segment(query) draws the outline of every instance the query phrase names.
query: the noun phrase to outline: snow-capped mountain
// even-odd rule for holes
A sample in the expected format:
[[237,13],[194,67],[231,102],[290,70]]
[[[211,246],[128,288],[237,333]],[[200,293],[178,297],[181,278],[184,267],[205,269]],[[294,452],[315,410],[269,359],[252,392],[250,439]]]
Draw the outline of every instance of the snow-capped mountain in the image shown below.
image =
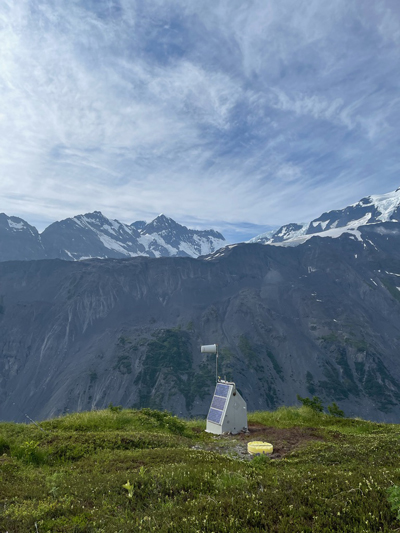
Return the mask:
[[205,231],[192,230],[163,215],[159,216],[147,225],[145,221],[138,221],[128,225],[106,217],[100,212],[96,212],[79,215],[52,224],[39,235],[38,230],[21,219],[0,214],[0,260],[57,258],[67,260],[78,260],[90,258],[120,258],[137,256],[158,257],[172,256],[195,257],[211,253],[225,244],[225,239],[221,234],[213,230]]
[[101,212],[95,212],[77,216],[53,223],[42,232],[41,238],[49,258],[57,258],[69,260],[77,260],[96,257],[101,258],[113,257],[118,258],[140,255],[146,250],[138,244],[139,232],[134,227],[123,224],[116,220],[111,220],[103,216]]
[[141,244],[147,245],[147,249],[155,254],[166,255],[164,250],[170,251],[169,255],[186,256],[196,257],[200,255],[207,255],[211,249],[215,251],[225,245],[225,239],[221,234],[213,230],[199,231],[190,229],[177,223],[172,219],[162,214],[144,227],[140,232],[141,236],[139,240]]
[[337,237],[345,232],[350,233],[358,237],[359,233],[357,227],[385,222],[398,222],[400,219],[400,187],[394,191],[381,195],[373,195],[362,199],[358,202],[340,210],[335,210],[324,213],[316,219],[308,223],[303,223],[299,224],[293,223],[285,225],[274,232],[268,232],[257,236],[250,240],[251,244],[255,242],[266,244],[273,244],[287,246],[294,246],[304,242],[313,236],[332,237]]

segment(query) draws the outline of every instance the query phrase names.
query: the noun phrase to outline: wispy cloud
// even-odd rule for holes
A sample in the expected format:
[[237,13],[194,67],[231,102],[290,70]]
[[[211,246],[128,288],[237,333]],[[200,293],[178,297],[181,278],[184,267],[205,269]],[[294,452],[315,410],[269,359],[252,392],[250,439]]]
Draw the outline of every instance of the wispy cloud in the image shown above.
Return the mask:
[[181,0],[134,1],[128,0],[89,0],[61,3],[54,0],[4,0],[0,6],[0,210],[24,218],[42,228],[51,221],[95,209],[126,222],[150,218],[162,212],[192,226],[225,229],[233,236],[269,226],[318,216],[324,210],[343,206],[367,194],[384,192],[398,186],[400,165],[398,157],[400,106],[397,73],[400,67],[400,8],[394,0],[339,0],[329,5],[318,0],[256,0],[246,3],[235,0],[192,2]]

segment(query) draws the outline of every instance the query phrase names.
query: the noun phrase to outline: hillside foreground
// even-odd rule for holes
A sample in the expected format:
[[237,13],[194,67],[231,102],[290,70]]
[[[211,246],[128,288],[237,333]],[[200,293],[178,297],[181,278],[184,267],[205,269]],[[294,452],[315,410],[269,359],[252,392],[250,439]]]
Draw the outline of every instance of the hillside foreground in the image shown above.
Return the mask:
[[[299,408],[281,408],[274,412],[256,412],[249,415],[250,433],[246,435],[216,436],[205,433],[205,421],[186,421],[163,412],[148,409],[126,410],[111,406],[107,410],[74,414],[34,424],[0,423],[0,531],[9,533],[36,532],[190,532],[360,532],[400,530],[400,523],[397,519],[396,486],[400,484],[400,426],[334,417],[303,406]],[[246,451],[249,440],[267,440],[275,446],[272,457],[260,456],[251,458]]]

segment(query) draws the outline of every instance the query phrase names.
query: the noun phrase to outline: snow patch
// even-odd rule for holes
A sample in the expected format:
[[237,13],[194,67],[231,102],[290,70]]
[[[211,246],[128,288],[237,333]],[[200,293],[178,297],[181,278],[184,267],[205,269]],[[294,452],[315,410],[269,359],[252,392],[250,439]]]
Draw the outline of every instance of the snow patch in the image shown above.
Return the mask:
[[75,261],[76,259],[69,251],[64,249],[64,251],[69,257]]
[[277,230],[275,228],[274,230],[270,230],[259,235],[249,240],[248,243],[257,243],[263,240],[268,240],[274,235]]
[[121,253],[126,256],[133,256],[134,254],[128,251],[119,243],[110,237],[99,232],[96,232],[100,241],[102,242],[105,247],[111,250]]
[[400,191],[396,191],[382,195],[372,196],[370,197],[374,205],[377,207],[381,214],[376,218],[382,222],[390,220],[390,217],[396,209],[400,204]]
[[327,221],[317,220],[312,222],[313,227],[317,227],[320,224],[322,228],[322,231],[325,231],[326,227],[330,221],[328,219]]
[[367,242],[370,244],[378,251],[378,249],[373,242],[368,239],[366,239],[366,243]]
[[[152,251],[156,257],[161,257],[161,252],[157,248],[161,247],[168,251],[169,256],[176,254],[176,249],[171,246],[166,244],[162,237],[155,233],[148,235],[141,235],[138,241],[141,244],[146,248],[146,251]],[[147,256],[147,253],[140,253],[139,255]]]
[[23,222],[19,222],[17,223],[10,220],[8,220],[9,227],[16,230],[21,230],[25,229],[25,226]]
[[361,242],[363,242],[360,231],[356,229],[352,228],[344,227],[337,228],[326,230],[325,232],[321,232],[302,236],[297,238],[286,241],[273,243],[267,243],[274,246],[292,246],[294,247],[304,243],[310,239],[314,237],[324,237],[337,238],[346,233],[350,234],[353,238]]
[[102,229],[107,231],[112,234],[117,235],[117,231],[115,230],[118,229],[107,224],[104,224],[102,227]]
[[400,191],[398,188],[396,191],[392,191],[388,193],[381,195],[372,195],[367,198],[368,203],[362,203],[361,201],[351,205],[350,207],[366,207],[371,206],[375,207],[380,214],[377,216],[377,220],[384,222],[389,221],[394,211],[399,207],[400,203]]

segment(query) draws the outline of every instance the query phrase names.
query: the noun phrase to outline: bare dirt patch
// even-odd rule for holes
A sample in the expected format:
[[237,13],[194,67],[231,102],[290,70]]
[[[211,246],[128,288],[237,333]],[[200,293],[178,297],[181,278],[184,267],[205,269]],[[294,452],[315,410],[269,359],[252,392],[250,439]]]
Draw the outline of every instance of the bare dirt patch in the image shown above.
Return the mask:
[[236,435],[224,435],[215,437],[216,441],[214,445],[208,448],[223,454],[228,454],[239,457],[243,459],[251,459],[252,456],[247,452],[247,443],[254,441],[262,441],[271,443],[274,449],[273,453],[269,456],[272,459],[279,459],[313,441],[323,441],[324,437],[319,429],[302,427],[284,428],[269,427],[250,423],[248,433],[243,433]]
[[249,423],[249,432],[238,436],[240,440],[245,442],[246,452],[248,442],[260,440],[268,442],[272,444],[274,448],[271,458],[278,458],[283,457],[294,450],[307,444],[311,441],[320,441],[324,440],[320,430],[316,428],[297,427],[289,428],[283,428],[267,427]]

